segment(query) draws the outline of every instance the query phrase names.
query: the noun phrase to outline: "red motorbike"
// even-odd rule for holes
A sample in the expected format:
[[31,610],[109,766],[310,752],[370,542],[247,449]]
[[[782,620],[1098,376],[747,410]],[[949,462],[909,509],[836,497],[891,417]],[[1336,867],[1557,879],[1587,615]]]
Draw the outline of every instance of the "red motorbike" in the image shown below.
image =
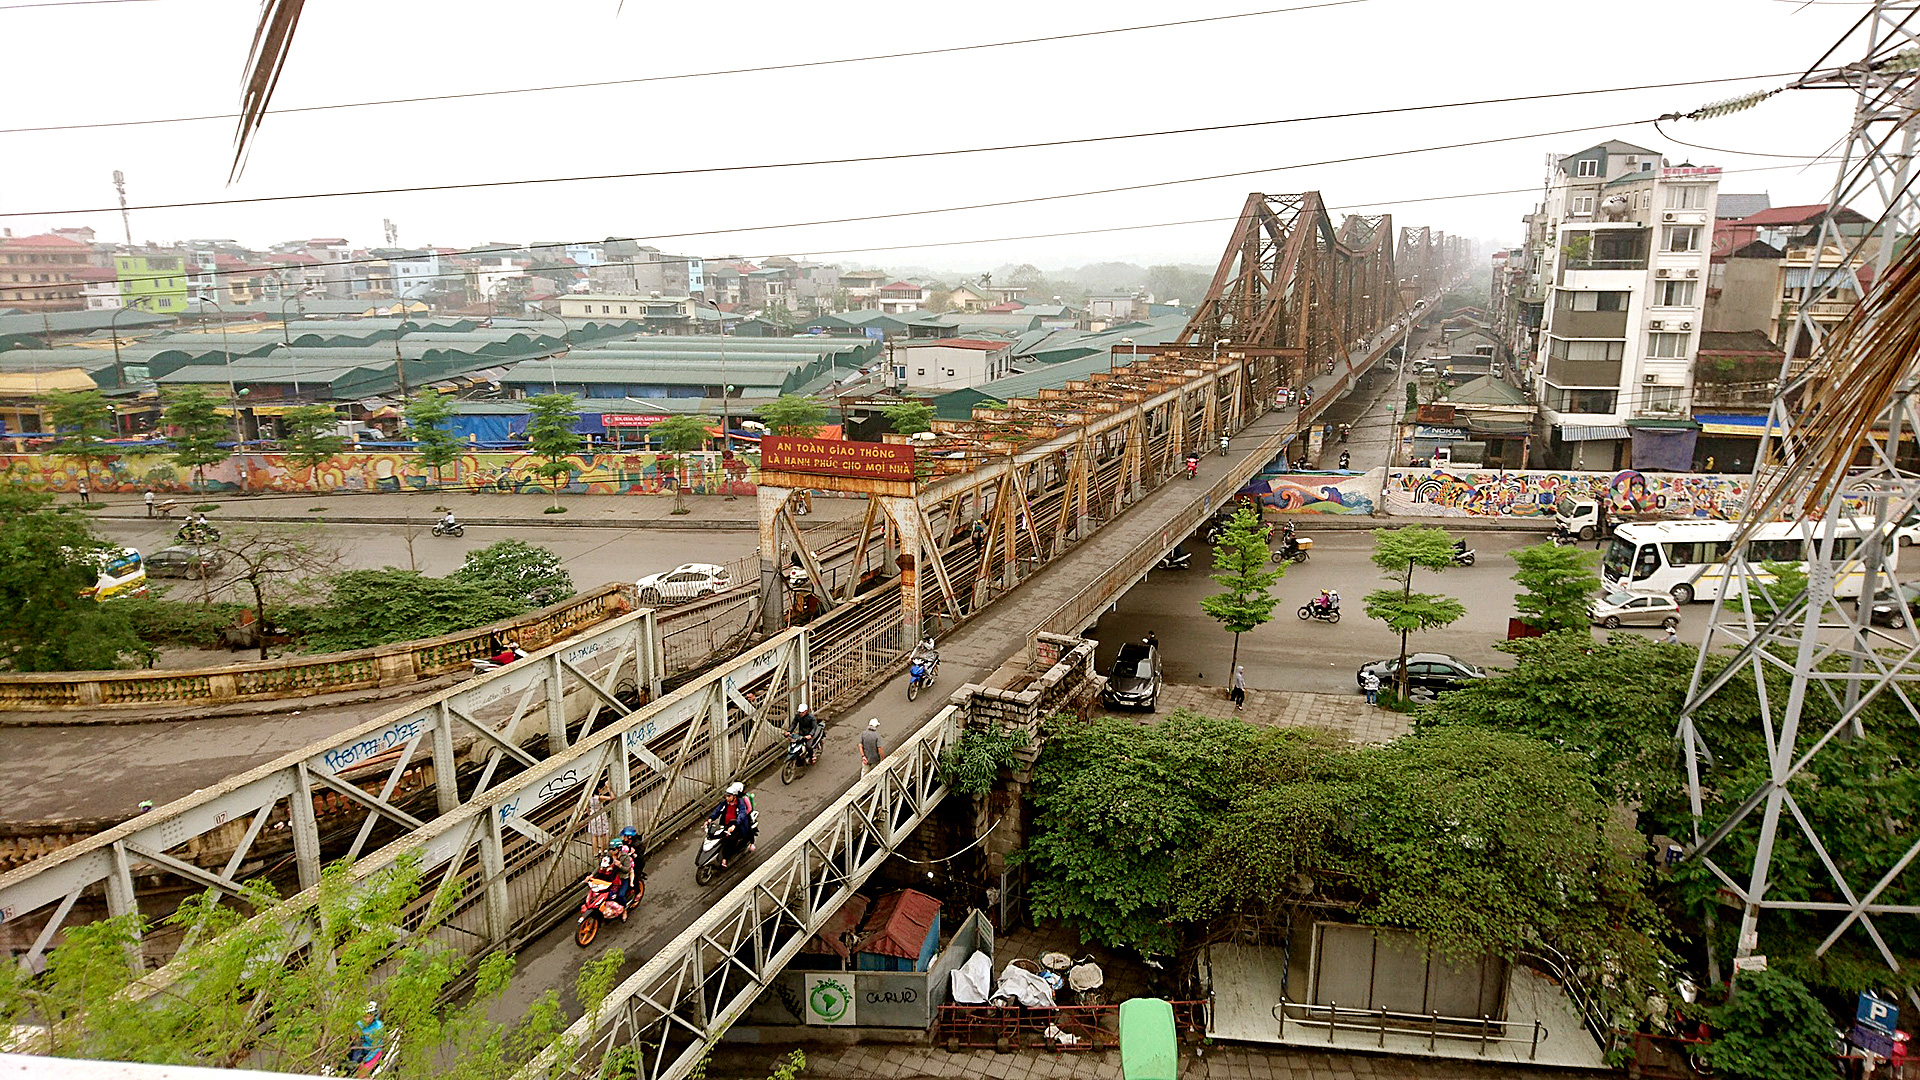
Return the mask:
[[602,921],[619,920],[624,921],[630,904],[637,901],[644,890],[644,881],[636,880],[626,905],[615,898],[622,877],[608,858],[603,857],[597,870],[585,878],[586,896],[581,907],[575,937],[577,945],[584,948],[595,941]]

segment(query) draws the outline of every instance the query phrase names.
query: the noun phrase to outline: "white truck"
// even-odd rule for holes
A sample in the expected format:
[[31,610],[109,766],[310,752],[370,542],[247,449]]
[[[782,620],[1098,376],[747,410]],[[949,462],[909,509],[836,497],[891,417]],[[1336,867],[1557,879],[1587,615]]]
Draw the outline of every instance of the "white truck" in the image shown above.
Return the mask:
[[1608,509],[1603,516],[1601,501],[1587,498],[1563,498],[1556,501],[1555,532],[1565,537],[1585,541],[1612,535],[1614,527],[1621,523],[1668,520],[1670,516],[1656,513],[1626,512]]

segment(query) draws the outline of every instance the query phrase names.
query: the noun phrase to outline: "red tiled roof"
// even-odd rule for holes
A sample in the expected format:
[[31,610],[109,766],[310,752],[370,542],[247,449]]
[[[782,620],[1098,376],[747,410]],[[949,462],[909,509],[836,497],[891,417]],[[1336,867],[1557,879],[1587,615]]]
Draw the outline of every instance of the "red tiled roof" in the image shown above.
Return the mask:
[[1740,225],[1747,226],[1790,225],[1809,223],[1827,210],[1827,204],[1808,204],[1802,205],[1774,207],[1738,220]]
[[1015,313],[1027,306],[1023,301],[1007,301],[989,306],[983,309],[983,313]]
[[878,291],[885,292],[910,292],[917,296],[921,290],[921,286],[905,282],[898,281],[881,287]]
[[50,234],[38,234],[36,235],[15,237],[11,236],[0,237],[0,248],[18,249],[40,249],[70,251],[91,251],[90,245],[79,241]]

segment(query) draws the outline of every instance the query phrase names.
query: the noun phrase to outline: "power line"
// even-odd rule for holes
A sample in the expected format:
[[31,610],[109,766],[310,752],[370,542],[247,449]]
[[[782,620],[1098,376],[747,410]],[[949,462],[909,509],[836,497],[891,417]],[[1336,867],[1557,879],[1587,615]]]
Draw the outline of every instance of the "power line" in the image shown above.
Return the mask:
[[[563,183],[735,173],[833,165],[865,164],[1108,143],[1178,135],[1246,130],[1280,125],[1530,101],[1652,87],[1636,87],[1530,95],[1374,109],[1265,120],[1033,142],[915,152],[722,166],[493,181],[476,181],[400,187],[184,201],[142,205],[69,208],[28,211],[0,211],[0,217],[46,216],[138,210],[142,211],[269,203],[373,195],[387,195],[532,186]],[[1618,125],[1589,125],[1516,138],[1542,137],[1594,130],[1608,126],[1636,126],[1649,120],[1637,120]],[[1462,148],[1514,140],[1494,139],[1451,144],[1430,149]],[[1322,164],[1370,160],[1386,155],[1363,155]]]
[[41,2],[28,2],[0,5],[0,13],[19,10],[73,8],[107,4],[160,2],[160,0],[57,0],[41,0]]
[[[915,58],[1106,36],[1230,21],[1365,3],[1371,0],[1325,0],[1315,3],[1291,7],[959,46],[950,46],[901,52],[707,71],[505,89],[269,109],[266,116],[516,95],[776,72],[865,63],[873,61]],[[110,121],[0,129],[0,135],[23,132],[96,129],[239,119],[240,113],[227,113],[128,121]],[[147,0],[86,0],[90,2],[151,2]],[[71,6],[63,3],[20,6]]]

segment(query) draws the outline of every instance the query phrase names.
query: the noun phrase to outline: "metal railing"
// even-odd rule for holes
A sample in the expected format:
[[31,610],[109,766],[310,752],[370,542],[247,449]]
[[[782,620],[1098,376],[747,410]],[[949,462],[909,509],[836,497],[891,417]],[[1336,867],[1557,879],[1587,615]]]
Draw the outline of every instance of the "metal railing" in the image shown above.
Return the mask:
[[[1118,1045],[1118,1004],[1062,1005],[1046,1008],[1011,1006],[946,1004],[938,1007],[932,1043],[953,1052],[963,1049],[1090,1051],[1107,1051]],[[1207,1001],[1173,1001],[1175,1029],[1184,1038],[1205,1037]],[[1049,1031],[1072,1037],[1070,1042]]]
[[[1539,1044],[1550,1035],[1549,1029],[1536,1019],[1527,1027],[1525,1036],[1506,1034],[1511,1022],[1483,1015],[1477,1018],[1447,1016],[1436,1013],[1410,1013],[1384,1009],[1357,1009],[1341,1007],[1334,1002],[1318,1006],[1284,1000],[1273,1007],[1272,1014],[1280,1024],[1283,1042],[1287,1024],[1327,1029],[1327,1042],[1332,1045],[1339,1030],[1376,1033],[1376,1048],[1384,1048],[1387,1034],[1426,1036],[1428,1050],[1434,1050],[1439,1039],[1478,1043],[1481,1056],[1492,1043],[1525,1043],[1529,1045],[1528,1059],[1535,1059]],[[1287,1016],[1288,1009],[1300,1010],[1304,1016]],[[1326,1020],[1312,1019],[1316,1012],[1326,1014]],[[1342,1017],[1351,1017],[1355,1022],[1345,1022]]]
[[1607,1010],[1579,976],[1578,970],[1570,960],[1551,946],[1541,944],[1520,954],[1519,959],[1524,963],[1536,964],[1546,969],[1545,974],[1557,981],[1563,993],[1574,1006],[1587,1030],[1605,1054],[1617,1045],[1620,1035],[1609,1020]]

